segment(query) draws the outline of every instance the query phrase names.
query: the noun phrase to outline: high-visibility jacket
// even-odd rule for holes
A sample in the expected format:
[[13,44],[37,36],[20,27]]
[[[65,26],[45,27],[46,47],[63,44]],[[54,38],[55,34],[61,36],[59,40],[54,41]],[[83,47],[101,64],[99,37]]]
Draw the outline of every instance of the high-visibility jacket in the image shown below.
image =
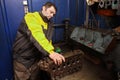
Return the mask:
[[25,15],[24,19],[20,25],[20,27],[18,29],[17,34],[14,45],[13,46],[14,60],[16,60],[21,63],[25,65],[26,67],[30,67],[33,63],[40,60],[44,55],[48,55],[52,53],[54,50],[54,48],[51,41],[53,29],[51,22],[47,22],[45,21],[46,17],[44,17],[41,13],[37,12],[33,12],[35,13],[29,13]]

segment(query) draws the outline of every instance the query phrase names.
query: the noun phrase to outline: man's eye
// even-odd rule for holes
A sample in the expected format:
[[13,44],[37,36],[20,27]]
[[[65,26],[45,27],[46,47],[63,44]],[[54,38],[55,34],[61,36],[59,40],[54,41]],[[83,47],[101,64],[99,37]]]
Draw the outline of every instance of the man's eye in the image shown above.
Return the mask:
[[53,12],[50,13],[53,14]]

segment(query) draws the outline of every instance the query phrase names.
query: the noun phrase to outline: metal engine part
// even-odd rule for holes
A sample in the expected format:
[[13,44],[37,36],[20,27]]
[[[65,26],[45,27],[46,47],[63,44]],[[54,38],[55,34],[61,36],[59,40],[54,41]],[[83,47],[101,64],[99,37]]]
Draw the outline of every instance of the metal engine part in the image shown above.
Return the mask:
[[111,32],[106,30],[107,31],[98,29],[95,30],[87,28],[76,27],[73,31],[70,37],[71,39],[80,44],[82,44],[82,46],[84,46],[89,49],[91,49],[93,52],[93,50],[99,53],[104,54],[108,53],[115,47],[116,39],[116,38],[111,35]]
[[53,61],[49,58],[48,57],[43,59],[44,60],[41,60],[38,64],[41,70],[45,71],[49,74],[50,74],[51,79],[49,80],[57,80],[63,77],[76,72],[81,70],[82,66],[82,60],[83,52],[80,50],[75,50],[71,51],[68,52],[64,53],[63,54],[64,58],[65,56],[66,61],[60,65],[55,65]]

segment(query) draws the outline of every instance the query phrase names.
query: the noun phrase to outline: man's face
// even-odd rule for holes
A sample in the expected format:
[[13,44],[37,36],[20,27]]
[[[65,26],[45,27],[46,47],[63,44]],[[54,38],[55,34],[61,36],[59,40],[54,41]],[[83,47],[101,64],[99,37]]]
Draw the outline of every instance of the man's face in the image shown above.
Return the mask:
[[52,18],[56,13],[56,11],[54,7],[52,6],[48,8],[47,9],[44,5],[43,8],[42,12],[43,14],[43,15],[47,17],[48,19],[48,20]]

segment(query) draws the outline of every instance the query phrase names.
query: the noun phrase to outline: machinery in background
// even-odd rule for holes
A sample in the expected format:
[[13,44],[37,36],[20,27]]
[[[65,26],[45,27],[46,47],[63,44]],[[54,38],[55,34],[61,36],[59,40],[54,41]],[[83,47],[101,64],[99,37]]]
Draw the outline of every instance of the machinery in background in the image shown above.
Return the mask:
[[[71,44],[75,46],[73,47],[78,47],[80,49],[84,51],[86,58],[90,60],[96,64],[99,64],[102,60],[103,62],[103,57],[113,50],[116,44],[116,37],[112,35],[115,33],[111,30],[109,29],[102,29],[100,28],[100,24],[99,20],[97,20],[95,15],[92,9],[91,10],[92,5],[96,4],[97,2],[97,6],[96,13],[100,15],[101,17],[101,15],[106,16],[112,16],[116,15],[116,11],[114,14],[114,12],[112,13],[108,13],[111,15],[105,15],[99,12],[102,10],[106,10],[105,11],[107,10],[114,11],[118,8],[116,6],[116,8],[109,4],[108,3],[109,1],[112,5],[113,3],[116,4],[113,2],[117,2],[114,0],[86,0],[87,4],[86,5],[86,21],[85,19],[84,25],[78,27],[74,27],[74,28],[70,36]],[[105,2],[103,7],[101,9],[99,8],[101,4],[101,2]],[[93,17],[93,19],[91,19],[89,18]],[[117,0],[117,1],[118,4],[119,1]],[[106,11],[105,14],[107,14]],[[105,5],[105,9],[104,7]],[[112,9],[109,9],[110,8]]]
[[110,31],[109,30],[105,30],[95,29],[97,30],[93,29],[91,29],[87,28],[89,29],[86,28],[76,27],[73,31],[70,37],[71,37],[71,39],[85,46],[94,50],[95,51],[100,52],[98,53],[104,54],[109,53],[115,45],[115,37],[112,36]]

